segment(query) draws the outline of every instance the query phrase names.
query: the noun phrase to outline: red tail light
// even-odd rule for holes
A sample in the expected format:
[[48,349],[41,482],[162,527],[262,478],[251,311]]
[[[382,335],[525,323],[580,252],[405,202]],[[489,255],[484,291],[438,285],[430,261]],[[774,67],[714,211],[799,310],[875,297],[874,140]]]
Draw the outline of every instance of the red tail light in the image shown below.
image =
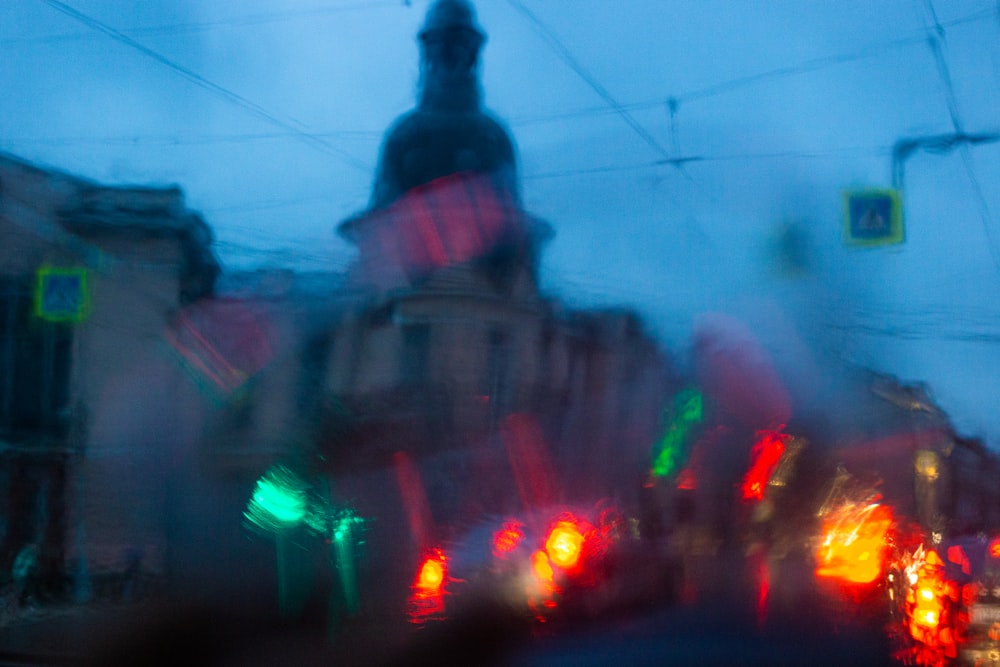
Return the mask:
[[1000,558],[1000,538],[994,538],[989,545],[989,553],[992,558]]
[[913,613],[913,621],[916,625],[930,629],[936,629],[940,620],[941,605],[936,592],[933,588],[926,586],[921,586],[916,589],[914,597],[915,607]]
[[545,550],[552,564],[563,569],[571,569],[578,564],[584,544],[584,535],[575,522],[567,520],[563,520],[556,523],[550,532],[545,544]]
[[446,578],[446,560],[442,551],[438,549],[428,555],[420,565],[414,587],[418,592],[427,595],[433,595],[441,592]]
[[426,555],[419,565],[414,582],[411,587],[411,594],[408,599],[408,612],[410,623],[421,624],[431,621],[445,618],[445,604],[444,599],[446,595],[445,586],[448,580],[446,557],[441,549],[434,549]]
[[958,599],[958,592],[955,585],[944,578],[944,563],[934,550],[929,550],[924,561],[915,574],[915,581],[906,598],[906,607],[908,618],[908,629],[911,636],[922,645],[941,651],[948,657],[956,657],[955,635],[952,625],[956,618],[949,612],[949,599]]

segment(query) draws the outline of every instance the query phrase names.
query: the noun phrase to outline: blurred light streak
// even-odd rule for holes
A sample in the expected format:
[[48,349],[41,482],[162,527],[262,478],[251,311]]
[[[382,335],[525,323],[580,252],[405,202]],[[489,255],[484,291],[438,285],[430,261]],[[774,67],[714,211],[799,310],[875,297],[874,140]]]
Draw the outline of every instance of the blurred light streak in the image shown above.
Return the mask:
[[558,604],[555,598],[560,592],[560,588],[555,581],[555,574],[547,553],[543,550],[539,550],[532,553],[531,558],[531,568],[532,580],[527,590],[529,606],[535,611],[535,618],[541,622],[546,620],[543,610],[539,610],[539,605],[545,609],[554,609]]
[[335,520],[332,531],[332,544],[336,568],[339,575],[342,593],[347,612],[352,615],[357,613],[360,608],[360,601],[359,590],[356,573],[354,548],[356,541],[354,534],[354,526],[363,524],[363,520],[355,514],[348,510]]
[[786,440],[791,439],[789,435],[777,432],[761,432],[751,451],[751,465],[743,480],[741,487],[742,496],[744,500],[762,500],[767,486],[770,482],[777,468],[786,449]]
[[750,561],[754,564],[755,576],[757,584],[756,615],[757,628],[762,629],[766,625],[769,607],[771,586],[771,572],[769,560],[766,551],[760,549]]
[[404,452],[397,452],[393,458],[393,464],[397,481],[407,518],[411,536],[415,544],[421,549],[425,549],[429,545],[433,526],[433,521],[430,506],[425,488],[418,468],[409,455]]
[[548,455],[542,431],[533,417],[526,414],[519,413],[508,416],[501,424],[501,435],[523,507],[528,510],[533,510],[551,505],[556,499],[554,470]]
[[257,481],[249,504],[244,516],[252,525],[269,532],[278,532],[295,526],[305,518],[307,507],[307,484],[285,466],[276,466],[268,471]]
[[886,552],[888,546],[889,532],[894,520],[892,510],[886,505],[875,503],[865,505],[846,503],[829,512],[823,520],[822,539],[816,553],[817,562],[816,575],[822,578],[836,579],[849,584],[869,584],[874,582],[884,573]]
[[197,372],[196,377],[210,380],[218,392],[227,397],[245,384],[248,379],[260,371],[271,361],[273,354],[270,338],[272,334],[270,327],[261,314],[255,311],[251,304],[238,299],[217,298],[200,301],[187,307],[179,313],[165,335],[166,341],[180,357],[184,365]]
[[948,664],[950,658],[956,657],[957,650],[948,601],[949,597],[958,600],[958,592],[955,584],[946,580],[944,576],[944,563],[935,550],[929,550],[917,568],[913,583],[906,596],[907,628],[912,638],[918,643],[915,658],[917,664],[937,666]]

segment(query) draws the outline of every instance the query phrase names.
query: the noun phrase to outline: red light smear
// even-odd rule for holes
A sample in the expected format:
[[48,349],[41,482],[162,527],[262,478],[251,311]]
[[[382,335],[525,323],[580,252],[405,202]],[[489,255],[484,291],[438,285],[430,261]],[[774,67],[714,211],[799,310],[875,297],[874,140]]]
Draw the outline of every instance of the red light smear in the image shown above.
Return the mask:
[[504,558],[518,547],[524,536],[522,525],[518,522],[514,521],[507,521],[500,530],[495,533],[493,541],[493,549],[494,553],[497,557]]
[[963,548],[959,545],[954,545],[949,547],[946,553],[949,562],[960,565],[963,573],[968,575],[971,574],[971,564],[968,557]]
[[768,560],[766,554],[762,553],[758,553],[757,557],[759,561],[756,570],[758,584],[757,607],[756,605],[757,621],[758,627],[761,628],[765,625],[767,619],[768,613],[770,586],[770,572]]
[[522,504],[527,509],[545,507],[555,501],[554,477],[541,430],[531,415],[521,414],[512,414],[501,423],[501,435]]
[[428,543],[432,525],[432,518],[430,508],[425,489],[418,469],[409,456],[403,452],[397,452],[393,458],[396,477],[413,540],[419,547],[424,548]]
[[597,522],[598,530],[595,534],[596,539],[602,544],[596,545],[603,553],[611,543],[619,540],[629,529],[627,520],[621,511],[616,507],[609,507],[600,511]]
[[409,621],[414,624],[422,624],[428,621],[438,619],[443,619],[445,610],[443,595],[425,595],[415,594],[408,599],[409,605]]
[[785,442],[790,436],[776,432],[760,432],[760,437],[751,451],[751,465],[743,481],[741,488],[744,500],[762,500],[766,487],[775,471],[785,450]]
[[695,490],[697,487],[696,478],[693,470],[691,466],[687,466],[680,473],[677,480],[677,488],[685,490]]
[[212,298],[187,307],[181,312],[165,335],[168,343],[182,356],[185,361],[208,378],[224,393],[230,393],[238,388],[250,377],[268,364],[273,354],[269,340],[273,332],[265,317],[254,308],[252,304],[241,299]]
[[523,217],[511,194],[488,177],[470,172],[462,172],[437,179],[412,189],[388,207],[369,213],[358,220],[353,233],[363,253],[365,272],[370,280],[387,287],[405,280],[405,272],[413,270],[421,271],[469,261],[486,253],[503,238],[520,239],[522,234]]
[[189,332],[201,346],[201,348],[221,369],[221,371],[227,373],[232,376],[238,378],[239,373],[205,337],[197,328],[191,320],[185,313],[181,313],[179,318],[181,326]]
[[[479,254],[486,246],[479,237],[477,223],[471,219],[469,202],[465,198],[466,192],[461,186],[461,182],[455,183],[449,182],[446,188],[440,188],[428,192],[424,200],[424,206],[436,221],[442,244],[453,262],[458,263],[465,261]],[[461,202],[461,210],[454,210],[456,199]]]
[[464,179],[461,184],[470,204],[471,215],[461,221],[466,223],[459,229],[452,232],[463,231],[469,236],[466,245],[471,257],[480,253],[487,247],[494,235],[491,228],[487,225],[488,221],[484,219],[483,212],[478,202],[477,187],[476,182],[471,179]]
[[499,199],[500,192],[486,180],[481,178],[477,179],[468,178],[464,180],[465,189],[473,212],[472,218],[479,224],[484,242],[483,250],[494,243],[502,236],[506,220],[509,214],[513,213],[513,207],[505,205],[506,201],[502,203]]
[[228,392],[231,386],[223,377],[219,375],[204,362],[196,352],[184,345],[172,331],[166,332],[166,339],[174,348],[189,364],[211,380],[224,392]]
[[415,223],[415,227],[420,234],[425,248],[429,254],[430,260],[436,266],[445,266],[449,264],[449,258],[447,250],[444,245],[444,241],[430,209],[428,201],[434,192],[433,187],[423,191],[423,196],[416,196],[408,197],[406,201],[409,205],[409,211]]
[[[721,450],[719,443],[725,440],[729,430],[722,426],[718,426],[708,430],[697,440],[692,444],[686,466],[678,473],[677,488],[687,490],[696,490],[700,479],[705,480],[706,461],[716,461],[718,457],[727,455]],[[711,475],[711,470],[706,474]]]

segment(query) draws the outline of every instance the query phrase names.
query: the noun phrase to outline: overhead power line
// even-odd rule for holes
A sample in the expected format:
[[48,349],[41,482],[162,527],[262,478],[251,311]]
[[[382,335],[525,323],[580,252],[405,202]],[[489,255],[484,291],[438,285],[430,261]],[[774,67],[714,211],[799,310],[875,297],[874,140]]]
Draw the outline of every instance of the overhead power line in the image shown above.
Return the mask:
[[[900,38],[871,45],[857,51],[818,57],[795,65],[768,70],[721,82],[666,98],[658,98],[644,101],[619,103],[618,107],[628,112],[671,106],[674,113],[681,102],[698,100],[723,94],[770,80],[802,75],[830,67],[875,57],[894,49],[927,43],[926,32],[922,30],[918,35]],[[48,145],[116,143],[152,143],[168,145],[186,145],[280,139],[296,135],[298,131],[222,134],[181,137],[170,135],[151,135],[117,136],[104,138],[82,137],[18,139],[7,137],[8,141],[17,144],[43,144]],[[543,115],[514,118],[509,122],[516,127],[618,113],[616,109],[605,105]],[[309,132],[315,137],[356,137],[360,139],[377,139],[382,136],[382,131],[362,130],[341,130],[335,131]],[[1000,17],[1000,12],[984,10],[937,24],[944,28]],[[297,16],[301,12],[288,12]]]
[[508,0],[510,5],[528,19],[539,33],[560,58],[604,100],[612,110],[616,113],[655,151],[665,158],[671,157],[669,151],[661,144],[639,123],[631,115],[590,72],[586,70],[548,26],[518,0]]
[[[46,145],[59,146],[82,145],[128,145],[191,146],[259,141],[282,140],[295,137],[297,132],[270,132],[205,134],[181,136],[173,134],[145,134],[106,136],[77,136],[21,138],[6,136],[6,143],[22,145]],[[355,130],[344,130],[340,131],[321,131],[309,132],[314,136],[344,138],[368,141],[377,141],[383,134],[379,131]]]
[[524,180],[535,180],[559,178],[581,175],[643,170],[656,168],[666,165],[697,163],[783,159],[829,159],[844,156],[866,155],[870,156],[887,155],[892,151],[890,146],[875,146],[873,147],[849,147],[833,149],[821,149],[809,151],[783,151],[752,153],[742,153],[711,155],[693,155],[654,161],[634,163],[625,165],[611,165],[526,174]]
[[[122,31],[134,37],[179,35],[202,32],[227,28],[235,28],[335,15],[351,11],[368,10],[400,5],[396,0],[365,0],[347,4],[244,15],[211,21],[193,22],[130,27]],[[57,43],[68,41],[77,41],[97,37],[92,33],[78,32],[60,34],[10,38],[0,40],[0,45]]]
[[348,153],[331,144],[323,138],[305,131],[291,123],[276,116],[260,105],[220,85],[213,82],[136,41],[127,35],[96,19],[85,14],[58,0],[41,0],[53,8],[95,30],[99,31],[139,52],[224,100],[240,107],[273,125],[294,134],[298,138],[317,149],[339,158],[347,164],[366,173],[370,173],[371,167]]
[[[793,65],[776,68],[731,79],[670,96],[659,97],[643,101],[619,104],[619,108],[626,112],[640,111],[672,105],[676,108],[682,103],[705,99],[729,93],[741,88],[753,86],[764,82],[803,75],[835,66],[877,57],[889,51],[927,43],[926,31],[921,31],[917,34],[876,43],[851,52],[818,57]],[[616,109],[605,106],[598,106],[558,113],[512,119],[512,125],[525,125],[616,113]],[[952,27],[994,18],[994,10],[983,10],[965,16],[940,23],[941,27]]]

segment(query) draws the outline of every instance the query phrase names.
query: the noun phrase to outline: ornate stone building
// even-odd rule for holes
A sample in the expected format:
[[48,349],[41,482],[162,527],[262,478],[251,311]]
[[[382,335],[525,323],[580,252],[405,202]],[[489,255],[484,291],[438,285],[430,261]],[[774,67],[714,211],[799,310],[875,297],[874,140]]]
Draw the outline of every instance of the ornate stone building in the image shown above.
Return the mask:
[[456,519],[455,501],[495,512],[517,504],[510,475],[511,460],[502,443],[505,422],[514,415],[527,416],[540,428],[542,454],[553,463],[557,502],[636,494],[658,431],[671,370],[664,352],[644,330],[640,316],[626,309],[574,311],[538,289],[538,268],[543,246],[553,235],[551,226],[523,209],[513,140],[505,127],[482,107],[478,78],[479,53],[486,39],[470,4],[462,0],[441,0],[432,5],[420,34],[421,84],[417,107],[397,120],[385,135],[369,208],[339,225],[339,232],[359,248],[346,284],[358,304],[314,344],[325,351],[316,410],[322,454],[336,473],[383,467],[400,451],[417,460],[427,481],[435,518]]
[[[109,188],[3,157],[0,161],[0,280],[5,291],[0,348],[0,491],[2,572],[27,547],[40,544],[41,560],[57,575],[137,567],[168,575],[175,590],[241,599],[273,576],[273,549],[248,539],[240,521],[257,477],[274,462],[311,457],[326,467],[335,501],[349,503],[372,522],[367,542],[375,560],[389,558],[408,508],[394,465],[405,455],[423,477],[433,521],[441,532],[487,513],[517,511],[529,500],[513,479],[525,456],[546,464],[547,502],[634,500],[658,433],[670,373],[669,362],[636,313],[625,309],[573,310],[539,289],[537,268],[552,227],[523,209],[513,138],[482,106],[477,64],[485,37],[468,2],[441,0],[432,6],[420,35],[422,81],[418,106],[388,129],[368,208],[338,227],[359,251],[349,271],[336,285],[304,286],[303,276],[272,274],[219,280],[208,227],[186,208],[178,188]],[[86,307],[58,322],[38,317],[31,299],[43,266],[65,287],[85,276]]]

